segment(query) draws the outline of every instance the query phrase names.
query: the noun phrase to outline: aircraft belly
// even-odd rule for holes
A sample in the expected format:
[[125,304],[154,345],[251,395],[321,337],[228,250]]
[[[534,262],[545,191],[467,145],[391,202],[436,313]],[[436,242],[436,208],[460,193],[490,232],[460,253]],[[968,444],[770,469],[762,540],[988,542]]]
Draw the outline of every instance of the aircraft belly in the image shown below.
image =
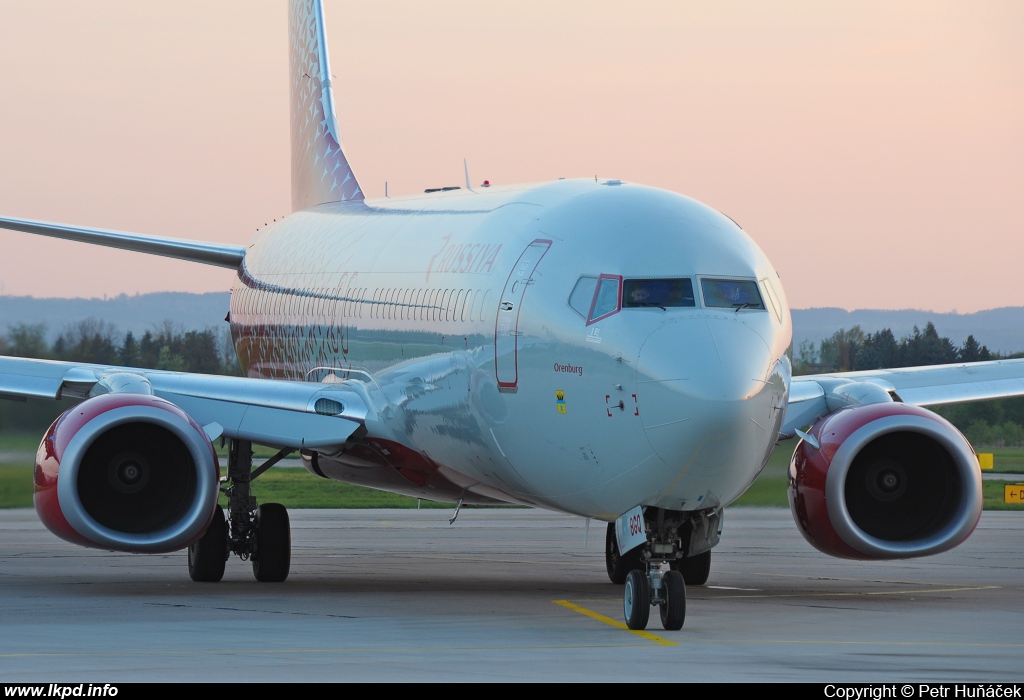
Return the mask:
[[331,480],[363,486],[428,500],[455,503],[460,497],[468,504],[497,504],[515,502],[511,497],[493,489],[481,488],[470,489],[450,479],[443,470],[439,470],[420,483],[410,480],[399,471],[388,465],[382,464],[361,464],[348,459],[320,456],[316,463],[321,475]]

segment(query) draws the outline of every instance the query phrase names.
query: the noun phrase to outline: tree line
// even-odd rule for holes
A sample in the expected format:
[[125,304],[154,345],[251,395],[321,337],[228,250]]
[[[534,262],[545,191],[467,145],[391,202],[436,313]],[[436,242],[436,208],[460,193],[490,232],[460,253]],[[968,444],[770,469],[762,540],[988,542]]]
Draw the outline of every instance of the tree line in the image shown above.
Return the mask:
[[[915,326],[912,333],[898,340],[889,328],[867,334],[858,326],[839,330],[817,344],[804,340],[793,359],[794,375],[934,365],[1024,357],[1024,353],[1004,355],[991,351],[970,335],[960,346],[947,337],[941,336],[930,321],[923,330]],[[962,431],[974,446],[1024,446],[1024,398],[991,401],[936,407],[932,409],[949,420]]]
[[[12,324],[0,336],[0,355],[211,374],[240,375],[240,371],[228,329],[185,330],[167,322],[137,337],[131,331],[121,334],[113,324],[92,317],[66,326],[50,344],[47,339],[47,327],[43,324]],[[51,401],[32,399],[25,402],[0,400],[0,430],[41,432],[61,413],[75,404],[72,400]]]
[[229,332],[225,329],[183,330],[168,322],[145,333],[139,339],[130,331],[122,336],[113,324],[92,317],[66,326],[50,345],[47,341],[47,330],[44,324],[12,324],[0,338],[0,355],[46,359],[210,374],[239,375],[240,371]]
[[864,333],[859,325],[837,331],[816,346],[810,341],[802,342],[794,359],[794,374],[802,374],[880,369],[982,361],[1001,358],[1000,354],[991,352],[971,335],[958,347],[949,337],[940,336],[933,323],[929,322],[922,331],[915,325],[911,334],[897,341],[892,331],[886,328],[874,333]]
[[[0,355],[211,374],[239,375],[240,371],[229,332],[225,329],[185,330],[166,322],[137,338],[131,331],[121,335],[113,324],[91,317],[65,327],[51,344],[47,340],[47,330],[44,324],[13,324],[0,337]],[[912,333],[898,340],[889,328],[867,334],[858,326],[839,330],[819,343],[803,342],[793,360],[794,374],[800,374],[893,368],[989,360],[1004,357],[979,344],[972,335],[959,345],[939,334],[931,322],[922,331],[915,326]],[[973,444],[980,446],[1024,446],[1024,398],[938,407],[934,409],[955,424]],[[42,429],[68,406],[67,402],[30,402],[26,404],[0,401],[0,427],[35,430]],[[1024,357],[1023,352],[1005,357]]]

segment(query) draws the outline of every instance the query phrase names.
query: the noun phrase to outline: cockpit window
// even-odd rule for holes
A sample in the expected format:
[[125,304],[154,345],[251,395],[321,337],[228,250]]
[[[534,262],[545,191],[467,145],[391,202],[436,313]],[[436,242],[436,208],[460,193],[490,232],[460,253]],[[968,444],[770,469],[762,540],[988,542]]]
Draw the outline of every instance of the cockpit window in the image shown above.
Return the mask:
[[654,307],[664,309],[670,307],[695,307],[695,301],[692,281],[687,278],[671,278],[667,279],[628,279],[623,281],[623,299],[622,304],[624,308],[639,307]]
[[588,319],[588,325],[613,314],[619,311],[621,307],[620,298],[620,291],[621,277],[606,275],[602,275],[599,279],[593,304]]
[[587,318],[593,300],[598,278],[596,277],[581,277],[576,284],[569,298],[569,305],[583,317]]
[[714,308],[755,309],[761,309],[765,308],[755,280],[709,279],[705,278],[700,280],[705,306]]
[[621,301],[620,290],[622,278],[614,275],[602,275],[598,277],[584,276],[578,280],[569,298],[569,305],[582,316],[587,319],[587,325],[616,313],[621,309]]
[[781,322],[782,320],[781,305],[772,287],[768,278],[761,279],[761,287],[768,302],[777,319]]

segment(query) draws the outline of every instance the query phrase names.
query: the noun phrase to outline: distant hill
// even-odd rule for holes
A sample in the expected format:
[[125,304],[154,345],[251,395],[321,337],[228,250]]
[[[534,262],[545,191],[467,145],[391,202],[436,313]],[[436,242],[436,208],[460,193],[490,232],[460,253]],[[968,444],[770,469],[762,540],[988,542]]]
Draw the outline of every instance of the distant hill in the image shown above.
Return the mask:
[[[187,329],[221,328],[228,309],[230,295],[226,292],[199,294],[167,292],[131,296],[123,295],[109,299],[38,299],[30,297],[0,296],[0,334],[12,323],[46,323],[50,343],[68,324],[91,316],[113,323],[123,332],[131,331],[139,335],[167,321]],[[794,324],[794,344],[797,349],[805,339],[817,343],[840,329],[858,325],[867,333],[889,327],[898,339],[911,333],[916,324],[920,329],[931,320],[941,336],[946,336],[959,345],[971,334],[981,343],[993,351],[1005,353],[1024,351],[1024,307],[1005,307],[968,314],[940,313],[918,310],[878,310],[862,309],[851,311],[835,308],[794,309],[792,313]]]

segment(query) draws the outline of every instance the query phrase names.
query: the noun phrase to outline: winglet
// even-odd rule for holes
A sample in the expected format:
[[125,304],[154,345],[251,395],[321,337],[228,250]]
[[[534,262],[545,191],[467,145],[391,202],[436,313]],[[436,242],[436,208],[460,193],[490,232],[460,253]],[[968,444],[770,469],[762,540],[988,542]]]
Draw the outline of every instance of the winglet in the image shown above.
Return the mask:
[[297,210],[328,202],[364,199],[362,191],[342,149],[335,111],[321,0],[290,0],[290,54],[292,198],[293,209]]

